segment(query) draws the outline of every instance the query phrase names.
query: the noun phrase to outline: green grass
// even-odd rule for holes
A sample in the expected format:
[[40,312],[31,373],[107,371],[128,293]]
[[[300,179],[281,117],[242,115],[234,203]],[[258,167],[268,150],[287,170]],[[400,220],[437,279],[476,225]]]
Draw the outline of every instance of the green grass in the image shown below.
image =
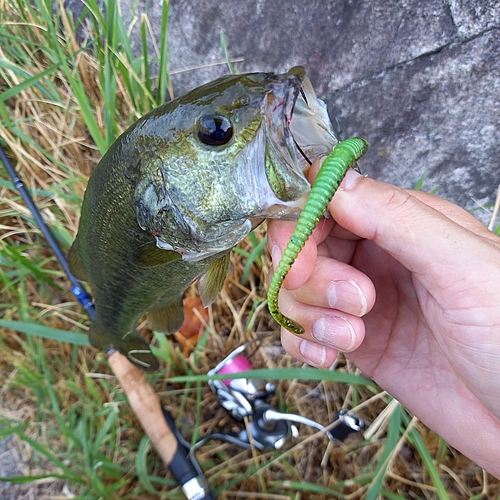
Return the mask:
[[[259,493],[274,498],[463,498],[463,489],[439,465],[452,463],[462,471],[469,496],[478,495],[484,486],[476,476],[477,468],[464,458],[458,460],[444,442],[412,420],[409,414],[341,358],[333,370],[322,371],[302,367],[279,349],[278,330],[265,309],[265,285],[270,262],[265,250],[266,232],[260,228],[232,253],[232,273],[212,310],[208,327],[191,356],[184,356],[174,339],[155,334],[153,350],[164,363],[161,371],[147,376],[173,415],[182,434],[193,442],[214,430],[234,431],[236,425],[215,400],[206,383],[206,373],[226,354],[248,340],[261,339],[263,348],[253,361],[256,367],[269,366],[252,372],[255,378],[275,381],[278,389],[273,402],[281,411],[297,412],[328,425],[341,404],[356,408],[370,422],[390,404],[391,412],[376,435],[365,440],[360,436],[330,447],[324,438],[302,428],[302,437],[281,451],[254,452],[215,442],[204,447],[196,454],[212,486],[224,499],[224,492]],[[183,497],[140,428],[108,366],[105,355],[89,347],[86,332],[88,320],[71,295],[68,282],[6,173],[0,170],[0,367],[3,383],[0,393],[0,437],[15,436],[24,450],[30,467],[25,475],[0,480],[35,488],[40,480],[54,478],[57,495],[64,484],[78,499],[146,499]],[[96,0],[86,1],[87,37],[82,47],[76,43],[75,28],[85,19],[73,20],[57,2],[6,0],[0,13],[0,144],[5,147],[61,246],[67,250],[76,233],[82,196],[88,176],[114,139],[136,119],[174,95],[168,72],[167,35],[169,3],[163,3],[161,40],[157,51],[148,51],[149,21],[145,15],[135,20],[143,48],[136,54],[115,0],[108,0],[103,11]],[[226,39],[221,32],[221,56],[228,61],[228,71],[234,72]],[[498,485],[490,485],[491,495],[499,493]],[[156,65],[160,69],[157,76],[149,70]]]

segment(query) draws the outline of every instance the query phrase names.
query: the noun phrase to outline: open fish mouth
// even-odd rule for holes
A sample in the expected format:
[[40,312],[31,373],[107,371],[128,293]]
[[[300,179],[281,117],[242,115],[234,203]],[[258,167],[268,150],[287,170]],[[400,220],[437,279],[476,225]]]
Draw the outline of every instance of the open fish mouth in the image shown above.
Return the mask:
[[334,133],[324,102],[318,99],[304,68],[295,66],[283,75],[275,75],[275,79],[272,83],[272,89],[265,103],[266,131],[268,139],[266,165],[268,178],[274,181],[269,183],[278,199],[285,202],[298,200],[308,192],[309,186],[304,173],[314,160],[330,153],[338,141]]

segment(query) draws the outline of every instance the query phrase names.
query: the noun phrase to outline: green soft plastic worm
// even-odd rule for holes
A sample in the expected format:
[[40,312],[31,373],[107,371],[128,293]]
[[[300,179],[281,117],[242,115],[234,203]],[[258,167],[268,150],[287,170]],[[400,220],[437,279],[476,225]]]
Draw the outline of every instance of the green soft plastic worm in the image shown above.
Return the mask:
[[295,229],[272,278],[268,292],[268,305],[270,313],[277,322],[291,332],[297,334],[303,334],[305,330],[300,324],[282,314],[278,305],[279,292],[286,276],[303,247],[321,218],[349,168],[368,151],[368,143],[362,138],[350,138],[336,145],[332,152],[328,155],[320,169],[311,190],[303,210],[300,215]]

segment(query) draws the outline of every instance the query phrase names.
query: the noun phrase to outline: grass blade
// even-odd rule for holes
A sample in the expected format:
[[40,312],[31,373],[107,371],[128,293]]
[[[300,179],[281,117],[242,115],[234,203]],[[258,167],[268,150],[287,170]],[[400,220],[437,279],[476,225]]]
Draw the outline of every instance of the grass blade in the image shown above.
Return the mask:
[[249,256],[245,264],[245,267],[242,276],[241,280],[242,286],[246,284],[251,271],[251,268],[255,261],[256,262],[261,263],[262,252],[267,243],[267,236],[257,243],[257,244],[252,251]]
[[364,377],[357,375],[348,373],[319,369],[308,367],[302,367],[298,368],[284,368],[262,369],[255,369],[248,371],[223,375],[195,375],[175,376],[168,379],[171,383],[188,382],[204,382],[210,380],[221,380],[247,378],[257,380],[283,380],[324,381],[342,383],[353,385],[360,385],[369,386],[375,388],[376,386],[372,381]]
[[[437,498],[441,500],[450,500],[447,490],[442,481],[439,472],[433,459],[423,440],[421,435],[417,428],[413,427],[408,435],[408,441],[415,447],[423,462],[428,472],[432,482],[436,489]],[[403,418],[408,425],[410,419],[408,415],[404,414]]]
[[26,484],[31,482],[36,481],[47,479],[55,479],[68,480],[67,476],[55,474],[48,474],[46,475],[30,476],[8,477],[0,477],[0,482],[6,482],[16,484]]
[[400,428],[402,416],[402,409],[400,404],[398,403],[394,408],[389,419],[386,443],[384,447],[374,474],[374,477],[366,494],[366,500],[377,500],[379,497],[386,472],[393,458],[394,453],[398,444],[400,435]]
[[78,483],[82,483],[83,479],[75,473],[59,459],[49,451],[42,445],[38,443],[24,434],[20,432],[16,432],[16,433],[20,439],[30,445],[32,448],[45,457],[64,472],[67,478]]
[[71,344],[82,346],[90,346],[87,334],[74,333],[45,326],[40,324],[6,320],[0,319],[0,327],[6,328],[27,334],[62,342],[67,342]]
[[[160,48],[160,59],[158,79],[158,87],[157,104],[160,105],[166,102],[166,98],[167,90],[171,90],[170,87],[170,80],[168,72],[168,40],[167,36],[168,32],[169,6],[169,0],[163,0],[162,7],[161,39]],[[172,97],[172,92],[170,91],[170,97]]]
[[136,460],[136,465],[138,477],[139,477],[146,490],[151,493],[156,495],[158,492],[154,487],[150,480],[147,470],[147,455],[150,448],[150,440],[148,437],[144,436],[141,440],[138,448]]
[[148,47],[147,36],[147,18],[143,13],[141,21],[141,34],[142,50],[143,62],[142,66],[144,79],[144,84],[146,88],[151,92],[151,79],[149,65]]
[[[37,74],[26,79],[17,85],[11,87],[1,93],[0,94],[0,100],[4,102],[11,98],[15,96],[37,83],[42,79],[47,76],[52,74],[59,68],[60,64],[56,64],[51,66],[45,70]],[[47,98],[52,98],[52,95],[47,93]],[[41,86],[42,91],[45,93],[45,88]],[[1,60],[0,63],[1,66]]]
[[238,74],[238,73],[235,67],[230,58],[224,33],[221,29],[220,32],[220,44],[221,46],[229,69],[232,74]]

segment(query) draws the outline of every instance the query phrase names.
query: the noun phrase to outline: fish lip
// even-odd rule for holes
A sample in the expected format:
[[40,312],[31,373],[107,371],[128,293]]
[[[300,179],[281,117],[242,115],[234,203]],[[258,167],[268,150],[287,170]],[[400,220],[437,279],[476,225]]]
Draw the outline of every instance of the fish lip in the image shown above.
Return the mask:
[[[267,162],[271,165],[272,175],[268,175],[271,188],[279,200],[287,202],[299,200],[309,192],[310,186],[304,173],[314,160],[329,153],[338,142],[333,131],[325,104],[316,95],[304,68],[297,65],[284,74],[271,76],[269,93],[264,102],[263,115],[266,123],[267,147]],[[275,177],[280,177],[276,183]]]
[[291,125],[296,102],[306,74],[305,69],[301,67],[294,67],[284,74],[271,76],[271,89],[264,103],[265,108],[263,112],[267,126],[267,132],[272,144],[277,148],[289,166],[296,167],[295,148]]
[[[291,84],[290,90],[285,97],[285,129],[286,135],[292,139],[287,141],[288,148],[293,151],[293,157],[298,160],[301,171],[305,170],[304,166],[301,159],[305,160],[307,164],[306,168],[312,164],[312,162],[303,151],[299,142],[295,137],[292,127],[292,123],[294,119],[297,102],[300,98],[305,106],[309,107],[307,96],[316,98],[312,85],[307,75],[305,68],[298,66],[290,69],[286,74]],[[301,156],[296,156],[298,151]],[[306,147],[306,144],[301,145]]]
[[285,130],[293,139],[293,134],[291,128],[291,124],[297,100],[301,92],[303,83],[307,77],[305,68],[298,66],[290,69],[285,75],[290,85],[289,90],[285,95],[284,112],[285,110]]
[[256,226],[255,220],[247,219],[242,221],[229,221],[232,225],[232,229],[211,239],[202,238],[200,234],[195,231],[191,231],[190,245],[183,247],[182,244],[173,245],[156,234],[155,238],[158,248],[175,251],[179,253],[184,261],[193,262],[198,262],[218,253],[227,252],[245,238],[248,233]]

